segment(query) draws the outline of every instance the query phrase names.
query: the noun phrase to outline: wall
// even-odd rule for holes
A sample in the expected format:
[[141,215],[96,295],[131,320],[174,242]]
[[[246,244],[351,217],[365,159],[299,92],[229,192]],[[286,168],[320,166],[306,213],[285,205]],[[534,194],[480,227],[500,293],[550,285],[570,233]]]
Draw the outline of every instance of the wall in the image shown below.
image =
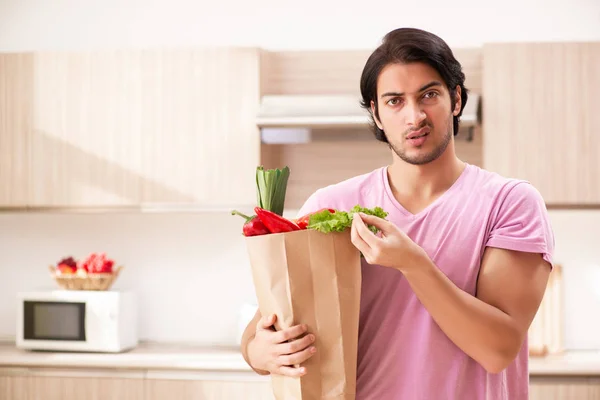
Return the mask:
[[[478,46],[487,41],[576,40],[600,40],[600,4],[597,0],[549,1],[507,1],[496,4],[503,9],[493,11],[475,0],[452,2],[437,0],[429,3],[429,9],[422,9],[415,3],[380,1],[351,6],[348,2],[307,1],[297,8],[296,4],[263,0],[256,2],[225,0],[208,5],[192,0],[131,1],[103,0],[66,0],[49,2],[41,0],[1,0],[0,5],[0,51],[21,51],[55,49],[90,49],[139,46],[250,45],[274,50],[335,48],[339,49],[372,48],[388,30],[400,26],[418,26],[440,34],[454,47]],[[13,337],[15,327],[14,297],[17,291],[53,286],[47,274],[47,265],[66,255],[83,256],[92,251],[104,251],[127,267],[114,288],[134,288],[143,305],[140,326],[142,339],[220,344],[232,344],[237,338],[237,314],[241,304],[255,300],[243,240],[239,235],[240,219],[224,214],[16,214],[0,214],[0,336]],[[566,343],[569,348],[600,348],[600,321],[587,311],[600,307],[600,247],[594,238],[600,237],[600,211],[552,211],[557,240],[557,260],[565,266],[566,292]]]
[[[9,338],[15,335],[15,296],[17,291],[55,287],[48,274],[48,265],[67,255],[82,257],[93,251],[103,251],[126,267],[113,288],[135,290],[139,297],[141,314],[139,326],[142,338],[156,341],[191,342],[206,344],[235,344],[238,338],[238,313],[242,306],[255,300],[243,237],[238,235],[243,219],[225,213],[199,214],[172,213],[168,214],[90,214],[2,213],[0,217],[0,337]],[[556,261],[564,266],[565,292],[565,343],[570,348],[600,348],[600,321],[592,311],[600,308],[600,211],[555,211],[550,212],[556,236]]]
[[600,3],[596,0],[508,0],[494,3],[492,9],[490,3],[478,0],[459,0],[451,2],[440,0],[428,1],[425,9],[423,3],[380,0],[359,2],[310,0],[301,2],[224,0],[207,2],[191,0],[35,0],[1,0],[0,5],[0,50],[14,50],[104,47],[216,44],[255,45],[271,49],[372,48],[388,30],[401,26],[416,26],[431,30],[445,38],[452,46],[463,47],[478,46],[488,41],[555,40],[587,40],[600,38]]
[[564,294],[564,312],[563,321],[565,332],[564,340],[566,348],[575,349],[600,349],[600,319],[595,315],[600,308],[600,211],[572,210],[551,210],[550,214],[556,242],[555,261],[563,265]]
[[124,266],[122,274],[115,283],[113,289],[133,289],[139,298],[140,320],[139,328],[143,339],[221,344],[234,343],[236,339],[237,314],[243,303],[255,301],[244,241],[240,233],[244,219],[227,213],[171,214],[48,214],[44,213],[8,214],[0,214],[0,337],[13,337],[15,332],[15,296],[16,292],[57,287],[48,273],[48,266],[69,255],[79,259],[93,252],[105,252],[119,264]]

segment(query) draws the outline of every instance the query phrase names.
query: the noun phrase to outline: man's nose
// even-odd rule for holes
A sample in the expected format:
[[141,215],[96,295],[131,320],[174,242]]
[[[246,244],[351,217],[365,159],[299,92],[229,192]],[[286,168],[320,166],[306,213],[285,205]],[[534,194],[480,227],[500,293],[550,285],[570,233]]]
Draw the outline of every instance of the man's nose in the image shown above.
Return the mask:
[[406,121],[409,126],[415,127],[419,127],[425,119],[426,115],[422,108],[420,104],[416,102],[409,102],[405,108],[406,114]]

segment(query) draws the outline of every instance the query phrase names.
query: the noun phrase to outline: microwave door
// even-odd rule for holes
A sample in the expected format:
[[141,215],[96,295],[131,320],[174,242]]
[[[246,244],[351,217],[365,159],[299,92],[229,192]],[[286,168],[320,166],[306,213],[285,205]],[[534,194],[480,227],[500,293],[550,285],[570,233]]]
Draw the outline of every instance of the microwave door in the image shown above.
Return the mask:
[[84,302],[63,302],[41,301],[24,301],[24,339],[29,340],[72,341],[86,341],[85,320],[86,307]]

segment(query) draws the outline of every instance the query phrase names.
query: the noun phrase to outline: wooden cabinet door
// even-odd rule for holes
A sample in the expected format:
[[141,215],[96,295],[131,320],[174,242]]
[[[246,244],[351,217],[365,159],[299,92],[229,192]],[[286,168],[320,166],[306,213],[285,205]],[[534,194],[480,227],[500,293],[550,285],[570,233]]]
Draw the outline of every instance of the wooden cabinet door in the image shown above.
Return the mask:
[[33,98],[32,87],[33,59],[32,55],[22,54],[0,54],[0,206],[7,207],[21,207],[27,205],[30,194],[30,145],[33,129]]
[[600,382],[597,378],[579,377],[530,377],[530,400],[596,400],[600,399]]
[[588,395],[590,399],[600,399],[600,378],[598,377],[591,377],[589,378],[588,379]]
[[32,398],[30,387],[30,379],[26,370],[15,368],[2,368],[0,371],[0,399],[5,400],[31,400]]
[[142,113],[144,117],[141,123],[143,132],[142,141],[143,158],[142,203],[147,204],[179,204],[212,207],[223,207],[254,204],[256,200],[255,170],[260,161],[260,136],[255,121],[259,103],[259,53],[257,49],[215,48],[194,50],[175,50],[145,53],[144,58]]
[[146,400],[169,400],[175,398],[179,400],[221,400],[230,399],[259,400],[274,400],[270,379],[266,377],[258,377],[252,372],[233,372],[199,371],[188,372],[172,370],[165,371],[148,371],[146,378]]
[[30,382],[31,400],[120,400],[124,399],[131,400],[144,400],[144,387],[143,372],[129,372],[117,371],[111,372],[82,369],[72,370],[60,370],[52,369],[47,371],[39,370],[33,371]]
[[600,43],[540,43],[494,44],[484,45],[483,70],[483,167],[506,176],[528,180],[539,190],[547,203],[565,205],[600,204],[600,113],[597,109],[597,94],[600,90]]
[[61,52],[35,53],[33,73],[34,121],[31,155],[33,185],[31,203],[37,206],[106,206],[139,204],[140,198],[141,139],[140,108],[142,94],[140,74],[140,52],[122,51],[123,52],[65,53]]
[[[257,49],[210,48],[194,50],[128,50],[108,52],[35,53],[31,75],[27,84],[32,86],[33,133],[30,146],[32,183],[30,203],[37,206],[82,207],[181,204],[211,208],[253,204],[255,200],[255,169],[260,160],[260,136],[255,120],[259,102],[259,54]],[[17,150],[26,145],[5,133],[13,130],[0,129],[0,138],[9,137],[7,152]],[[16,174],[9,169],[0,180],[16,180]],[[16,201],[24,197],[5,193],[6,200]],[[18,165],[22,157],[10,164]]]
[[230,399],[259,400],[270,400],[274,399],[270,385],[265,383],[243,382],[211,381],[166,380],[148,380],[146,387],[146,400],[169,400],[175,398],[179,400],[221,400]]

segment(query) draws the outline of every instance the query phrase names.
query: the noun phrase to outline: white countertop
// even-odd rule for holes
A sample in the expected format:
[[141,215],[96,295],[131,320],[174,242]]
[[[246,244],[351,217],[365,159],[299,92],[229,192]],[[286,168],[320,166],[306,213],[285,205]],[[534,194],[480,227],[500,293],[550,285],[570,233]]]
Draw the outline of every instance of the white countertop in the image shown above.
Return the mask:
[[[234,347],[204,347],[166,344],[142,343],[135,349],[127,352],[115,354],[91,353],[72,353],[27,351],[18,349],[11,342],[0,342],[0,367],[43,367],[66,368],[74,367],[93,368],[160,370],[187,371],[232,372],[236,373],[243,372],[254,373],[245,362],[239,350]],[[600,351],[570,351],[563,354],[540,357],[530,357],[529,371],[531,376],[570,375],[595,376],[600,374]]]
[[226,348],[189,346],[165,344],[142,343],[135,349],[121,353],[86,353],[30,351],[17,349],[13,343],[0,343],[0,367],[78,367],[101,368],[191,370],[230,372],[253,372],[244,360],[240,351],[233,347]]
[[547,375],[566,375],[595,376],[600,375],[600,351],[585,351],[567,351],[562,354],[555,354],[542,357],[530,357],[529,364],[530,375],[544,376]]

